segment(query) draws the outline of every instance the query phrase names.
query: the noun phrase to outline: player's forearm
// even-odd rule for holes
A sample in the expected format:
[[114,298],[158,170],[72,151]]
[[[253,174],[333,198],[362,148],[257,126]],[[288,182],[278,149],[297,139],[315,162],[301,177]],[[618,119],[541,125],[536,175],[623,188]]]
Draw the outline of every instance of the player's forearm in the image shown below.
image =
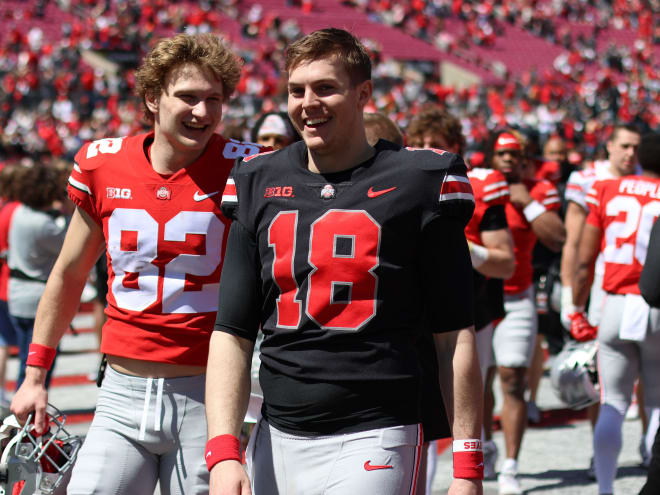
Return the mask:
[[566,239],[566,232],[563,224],[559,216],[553,211],[546,211],[537,217],[531,224],[532,229],[540,241],[551,250],[555,252],[560,252]]
[[71,270],[62,270],[60,265],[56,264],[48,279],[45,290],[38,305],[34,327],[33,342],[51,347],[57,347],[60,340],[73,319],[79,307],[81,294],[87,279],[87,272],[77,273]]
[[573,279],[575,271],[577,247],[576,242],[569,242],[568,238],[562,250],[560,265],[560,277],[562,286],[572,286]]
[[569,202],[566,213],[565,222],[566,240],[562,250],[560,269],[560,274],[562,285],[568,287],[572,286],[572,282],[576,267],[579,242],[586,217],[586,212],[578,205],[572,202]]
[[512,276],[515,269],[515,261],[510,250],[506,249],[487,247],[488,251],[488,257],[480,266],[475,268],[479,272],[483,275],[489,277],[502,279],[506,280]]
[[223,332],[214,331],[211,338],[206,378],[206,411],[208,427],[208,439],[219,435],[230,434],[238,437],[248,407],[250,390],[250,368],[254,343],[245,339],[233,336]]
[[483,389],[476,347],[476,341],[473,326],[450,334],[436,334],[435,340],[438,356],[440,384],[452,431],[452,436],[457,439],[466,438],[480,438],[483,413]]
[[574,306],[581,308],[584,308],[587,302],[590,288],[593,276],[593,265],[586,261],[579,261],[573,279],[572,287],[573,301]]

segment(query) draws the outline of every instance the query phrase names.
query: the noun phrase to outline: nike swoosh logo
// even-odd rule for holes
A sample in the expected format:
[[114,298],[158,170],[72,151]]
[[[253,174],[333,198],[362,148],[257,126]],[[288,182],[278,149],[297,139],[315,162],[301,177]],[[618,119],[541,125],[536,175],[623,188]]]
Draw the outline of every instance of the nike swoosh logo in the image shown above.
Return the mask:
[[219,191],[217,191],[210,193],[206,194],[202,194],[201,195],[199,191],[196,191],[193,197],[194,200],[198,202],[211,197],[219,193]]
[[386,189],[376,191],[375,192],[371,186],[367,192],[367,196],[370,198],[374,198],[390,192],[395,190],[398,187],[393,187]]
[[31,351],[33,352],[29,352],[28,355],[28,356],[38,353],[35,351]]
[[364,469],[367,471],[379,470],[386,469],[393,469],[393,465],[372,465],[370,464],[370,460],[369,460],[364,463]]
[[484,463],[482,462],[475,467],[483,467],[484,465]]
[[206,458],[207,458],[211,456],[212,454],[212,453],[210,450],[208,453],[207,451]]

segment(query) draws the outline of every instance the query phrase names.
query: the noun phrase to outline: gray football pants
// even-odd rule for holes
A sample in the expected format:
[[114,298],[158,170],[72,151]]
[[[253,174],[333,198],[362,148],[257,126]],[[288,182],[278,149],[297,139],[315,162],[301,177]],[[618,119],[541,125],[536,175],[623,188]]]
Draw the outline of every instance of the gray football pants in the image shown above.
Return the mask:
[[292,435],[279,431],[261,419],[252,433],[246,454],[253,495],[344,495],[349,494],[410,495],[415,493],[422,441],[421,426],[417,424],[377,429],[353,433],[311,437]]
[[72,472],[72,478],[67,491],[68,495],[152,495],[159,479],[162,495],[179,494],[207,494],[209,489],[209,474],[203,457],[207,434],[204,401],[205,375],[165,379],[150,379],[122,374],[108,366],[98,398],[95,415]]
[[609,404],[624,416],[630,404],[635,380],[640,377],[644,387],[645,403],[647,407],[660,407],[660,331],[657,320],[657,310],[652,310],[646,338],[643,342],[622,340],[619,335],[626,296],[621,295],[607,294],[603,306],[602,316],[598,332],[598,367],[601,390],[601,404]]

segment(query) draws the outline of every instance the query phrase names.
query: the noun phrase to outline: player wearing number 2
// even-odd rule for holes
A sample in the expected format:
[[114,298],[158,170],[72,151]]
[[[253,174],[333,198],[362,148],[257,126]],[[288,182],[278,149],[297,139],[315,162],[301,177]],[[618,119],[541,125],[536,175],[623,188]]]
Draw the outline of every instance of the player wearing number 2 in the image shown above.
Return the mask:
[[[640,295],[638,283],[646,255],[651,228],[660,214],[660,162],[658,158],[658,134],[650,134],[642,138],[638,153],[642,176],[631,175],[596,182],[588,193],[586,199],[590,209],[579,244],[577,269],[573,283],[573,304],[584,309],[597,255],[602,251],[604,264],[603,289],[606,293],[597,334],[599,350],[599,378],[601,386],[601,406],[594,432],[594,462],[600,494],[612,494],[617,458],[621,448],[621,427],[630,402],[635,379],[640,375],[644,390],[647,407],[660,407],[660,319],[657,310],[651,310]],[[596,330],[582,317],[582,324],[571,326],[571,334],[579,341],[596,338]]]
[[[207,374],[208,463],[211,470],[211,493],[238,495],[375,493],[389,495],[414,494],[422,437],[419,425],[420,380],[414,340],[421,329],[430,328],[439,348],[440,378],[456,440],[453,494],[481,494],[482,461],[480,444],[481,384],[472,320],[472,266],[463,230],[473,211],[473,197],[463,161],[456,155],[438,150],[409,150],[383,140],[371,148],[366,139],[362,111],[372,95],[371,64],[364,47],[346,31],[331,28],[314,32],[290,45],[286,53],[289,116],[304,139],[284,149],[238,161],[223,196],[223,210],[234,218],[227,243],[227,258],[221,280],[218,317],[211,341]],[[237,437],[247,405],[252,349],[260,324],[264,334],[260,380],[264,395],[262,417],[251,437],[247,452],[249,475],[241,468]]]
[[260,151],[255,147],[229,141],[214,133],[222,116],[222,105],[232,93],[240,77],[240,63],[215,35],[179,35],[159,42],[147,56],[137,74],[138,88],[154,131],[137,136],[106,139],[87,144],[76,154],[74,169],[69,180],[69,195],[77,206],[60,255],[53,270],[38,309],[26,380],[12,402],[12,409],[23,422],[29,412],[35,410],[37,427],[42,428],[47,396],[43,383],[50,356],[78,307],[80,294],[90,269],[107,245],[109,282],[107,321],[103,329],[101,349],[107,356],[108,364],[96,407],[96,413],[74,470],[68,494],[152,494],[159,479],[162,493],[207,494],[209,475],[203,460],[205,443],[204,376],[211,327],[216,314],[218,286],[228,221],[220,212],[220,198],[235,157]]

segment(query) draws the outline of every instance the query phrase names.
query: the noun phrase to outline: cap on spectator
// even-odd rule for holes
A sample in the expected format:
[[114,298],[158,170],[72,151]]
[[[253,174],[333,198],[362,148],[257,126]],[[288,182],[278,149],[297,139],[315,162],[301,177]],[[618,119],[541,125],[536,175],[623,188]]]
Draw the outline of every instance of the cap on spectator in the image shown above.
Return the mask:
[[521,145],[517,138],[513,135],[505,132],[500,134],[494,146],[494,151],[506,150],[514,150],[521,151],[522,149]]
[[264,120],[258,131],[257,137],[260,137],[268,135],[276,135],[285,136],[293,140],[294,137],[289,127],[281,116],[276,114],[269,114]]

